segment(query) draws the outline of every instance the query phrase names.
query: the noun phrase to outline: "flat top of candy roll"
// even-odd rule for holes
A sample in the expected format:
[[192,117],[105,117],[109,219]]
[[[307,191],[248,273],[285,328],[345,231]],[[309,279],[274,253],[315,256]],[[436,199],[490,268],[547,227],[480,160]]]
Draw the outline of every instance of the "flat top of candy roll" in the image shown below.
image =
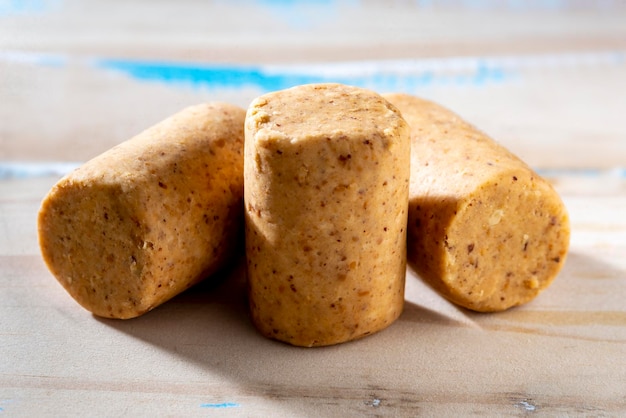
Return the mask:
[[255,140],[287,140],[293,142],[315,138],[367,136],[378,135],[382,138],[392,138],[397,136],[399,130],[407,129],[406,124],[398,110],[380,95],[370,90],[334,83],[302,85],[266,94],[254,100],[249,107],[247,117],[247,129],[255,132]]

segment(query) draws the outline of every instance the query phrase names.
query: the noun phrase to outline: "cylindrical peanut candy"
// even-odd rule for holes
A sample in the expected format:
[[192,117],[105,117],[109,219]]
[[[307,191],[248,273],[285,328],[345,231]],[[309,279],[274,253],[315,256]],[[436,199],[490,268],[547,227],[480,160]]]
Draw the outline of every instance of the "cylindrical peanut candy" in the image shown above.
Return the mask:
[[129,318],[138,316],[154,308],[222,267],[243,237],[243,130],[245,110],[231,105],[211,103],[189,107],[86,163],[59,181],[43,201],[38,220],[40,246],[44,259],[52,273],[78,303],[98,316],[114,318]]
[[385,94],[386,98],[398,107],[411,127],[412,137],[408,240],[408,259],[424,279],[452,302],[476,311],[500,311],[530,301],[551,283],[564,264],[569,244],[570,228],[566,208],[552,186],[517,157],[450,111],[434,103],[404,94]]
[[387,327],[401,314],[404,301],[404,280],[406,272],[406,231],[409,172],[409,128],[396,109],[380,96],[367,90],[336,84],[316,84],[300,86],[264,95],[251,103],[246,117],[244,167],[247,267],[249,283],[249,298],[253,322],[263,335],[299,346],[319,346],[335,344],[365,336]]

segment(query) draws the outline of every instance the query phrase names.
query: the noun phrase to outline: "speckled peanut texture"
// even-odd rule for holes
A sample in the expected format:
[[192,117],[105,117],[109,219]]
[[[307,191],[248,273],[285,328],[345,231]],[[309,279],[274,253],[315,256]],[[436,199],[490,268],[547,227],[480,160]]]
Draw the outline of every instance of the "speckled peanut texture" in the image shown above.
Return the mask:
[[232,254],[242,237],[243,203],[243,130],[245,110],[228,104],[210,103],[187,108],[88,162],[59,181],[44,199],[39,214],[38,225],[40,246],[44,259],[52,273],[77,302],[97,316],[115,318],[129,318],[141,315],[176,295],[222,267]]
[[448,110],[434,103],[404,94],[385,94],[386,98],[398,107],[411,127],[411,177],[408,232],[408,259],[422,277],[451,301],[470,309],[484,312],[499,311],[528,302],[550,285],[564,264],[569,244],[570,228],[566,208],[552,186],[513,154]]
[[406,264],[406,231],[409,177],[409,128],[396,109],[380,96],[370,91],[337,84],[317,84],[300,86],[264,95],[251,103],[246,117],[244,179],[245,185],[246,247],[250,305],[253,322],[263,335],[298,346],[320,346],[341,343],[376,332],[390,325],[403,311]]

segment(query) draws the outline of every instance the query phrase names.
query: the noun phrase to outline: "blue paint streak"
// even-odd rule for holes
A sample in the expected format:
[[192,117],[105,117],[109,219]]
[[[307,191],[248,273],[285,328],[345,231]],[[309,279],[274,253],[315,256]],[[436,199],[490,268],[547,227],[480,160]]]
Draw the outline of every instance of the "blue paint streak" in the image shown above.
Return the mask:
[[225,402],[223,403],[209,403],[201,404],[200,407],[205,408],[212,408],[216,409],[229,408],[235,408],[240,407],[240,405],[236,403],[229,402]]
[[64,67],[68,62],[68,58],[65,56],[57,54],[24,52],[22,51],[12,51],[0,51],[0,62],[5,62],[21,64],[37,65],[51,67]]
[[60,177],[70,172],[80,166],[81,163],[77,162],[6,162],[0,161],[0,180],[13,179],[25,179],[41,177]]
[[[11,403],[14,401],[9,399],[10,400],[4,400],[0,401],[0,404],[4,404]],[[4,406],[0,406],[0,413],[5,412],[6,410]]]
[[61,0],[0,0],[0,17],[14,15],[37,14],[46,12],[58,6]]
[[283,75],[269,74],[257,67],[250,66],[202,65],[190,65],[162,62],[150,62],[115,60],[103,60],[99,62],[99,67],[123,72],[139,80],[158,81],[170,84],[175,84],[179,83],[192,85],[193,87],[236,88],[255,87],[270,91],[283,89],[297,85],[325,81],[322,77],[295,74]]
[[280,90],[302,84],[329,82],[335,82],[384,91],[402,90],[413,91],[419,88],[434,85],[466,85],[481,86],[488,83],[500,82],[513,77],[514,73],[480,61],[476,69],[463,71],[459,74],[438,74],[429,69],[417,70],[409,74],[397,74],[392,71],[364,75],[360,74],[331,76],[317,75],[313,72],[297,72],[285,67],[284,71],[268,71],[262,67],[249,66],[195,64],[107,59],[96,61],[96,67],[108,70],[120,71],[138,80],[160,82],[168,84],[176,84],[189,85],[195,88],[204,87],[218,89],[240,89],[248,87],[256,88],[266,92]]

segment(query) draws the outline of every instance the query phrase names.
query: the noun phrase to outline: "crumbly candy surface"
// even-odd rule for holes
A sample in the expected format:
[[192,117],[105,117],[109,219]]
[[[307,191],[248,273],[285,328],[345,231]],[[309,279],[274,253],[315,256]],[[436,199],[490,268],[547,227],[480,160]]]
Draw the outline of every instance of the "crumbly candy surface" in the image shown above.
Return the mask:
[[421,275],[450,300],[469,309],[486,312],[503,310],[528,302],[550,285],[564,264],[569,244],[570,228],[566,209],[553,187],[517,157],[450,111],[434,103],[404,94],[385,94],[386,98],[398,107],[411,127],[411,177],[408,230],[408,260]]
[[67,291],[84,307],[98,316],[117,318],[136,317],[150,310],[196,283],[222,266],[236,247],[243,216],[243,127],[245,110],[228,104],[211,103],[189,107],[88,162],[59,181],[42,202],[38,222],[40,244],[43,257],[51,271]]
[[409,171],[409,128],[396,109],[378,95],[366,90],[335,84],[307,85],[262,96],[251,104],[247,113],[244,174],[245,184],[246,243],[250,304],[253,321],[263,335],[300,346],[330,345],[365,336],[388,326],[400,315],[404,301],[404,282],[406,263],[406,230]]

